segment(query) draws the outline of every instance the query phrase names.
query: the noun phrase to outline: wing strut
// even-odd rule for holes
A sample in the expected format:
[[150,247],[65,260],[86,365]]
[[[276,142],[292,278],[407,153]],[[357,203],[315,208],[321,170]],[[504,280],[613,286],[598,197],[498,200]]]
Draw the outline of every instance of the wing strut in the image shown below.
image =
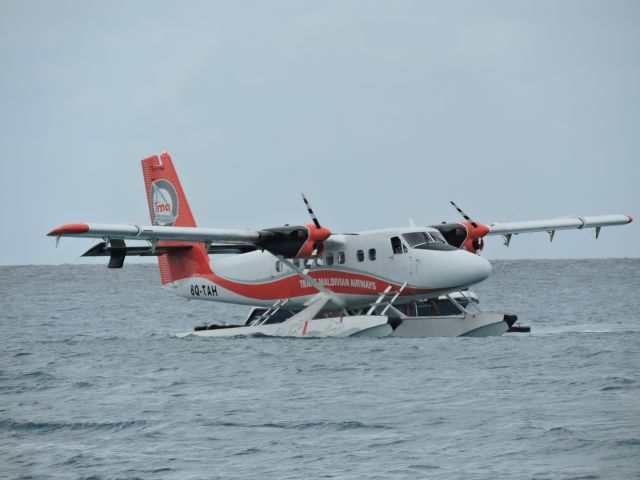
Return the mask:
[[395,294],[381,312],[381,315],[384,315],[387,311],[393,304],[400,295],[408,283],[408,282],[405,281],[403,285],[400,288],[400,289],[395,292]]
[[277,300],[274,304],[261,315],[254,320],[251,324],[251,326],[261,325],[265,323],[283,307],[291,299],[287,298],[285,299],[281,299]]
[[[383,303],[385,303],[385,307],[380,313],[380,315],[384,315],[387,311],[393,304],[407,285],[409,282],[405,282],[397,291],[392,291],[393,285],[389,284],[385,290],[380,294],[378,298],[371,306],[366,313],[366,315],[370,315]],[[392,295],[393,295],[391,299],[387,302],[383,302],[386,297]]]

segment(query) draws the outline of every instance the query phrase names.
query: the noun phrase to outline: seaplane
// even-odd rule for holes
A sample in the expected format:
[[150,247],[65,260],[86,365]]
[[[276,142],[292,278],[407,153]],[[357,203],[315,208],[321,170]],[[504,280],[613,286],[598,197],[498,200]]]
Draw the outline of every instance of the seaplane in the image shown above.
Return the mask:
[[[488,278],[491,272],[490,262],[481,255],[485,236],[501,235],[508,246],[514,234],[547,231],[552,239],[557,230],[595,228],[596,239],[603,227],[628,224],[634,219],[627,215],[604,215],[483,225],[473,220],[455,204],[464,221],[420,227],[415,225],[351,233],[335,233],[321,224],[304,194],[302,199],[311,219],[311,223],[259,229],[230,229],[198,227],[169,153],[165,152],[142,160],[142,169],[151,221],[151,225],[88,223],[69,223],[48,232],[58,243],[61,237],[94,238],[102,240],[82,256],[109,256],[108,268],[122,268],[127,256],[157,256],[161,282],[165,290],[187,299],[234,303],[253,307],[244,325],[232,325],[222,322],[200,325],[177,336],[225,337],[248,336],[306,337],[388,336],[405,337],[502,335],[516,320],[515,315],[480,311],[468,288]],[[458,311],[442,311],[443,301]],[[128,240],[145,242],[141,245],[125,244]],[[226,254],[212,262],[209,255]]]

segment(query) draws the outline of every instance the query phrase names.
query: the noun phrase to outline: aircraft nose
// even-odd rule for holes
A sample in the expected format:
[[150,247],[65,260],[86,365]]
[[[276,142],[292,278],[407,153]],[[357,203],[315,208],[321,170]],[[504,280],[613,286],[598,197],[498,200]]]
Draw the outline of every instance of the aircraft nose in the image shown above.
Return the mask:
[[492,268],[488,260],[476,254],[460,249],[455,249],[442,251],[413,249],[412,254],[417,262],[412,282],[426,289],[437,291],[454,291],[462,289],[483,281],[490,276]]
[[459,252],[464,253],[468,256],[466,260],[468,263],[465,276],[469,279],[469,284],[473,284],[481,282],[488,278],[491,273],[492,269],[490,262],[486,259],[476,254],[464,251]]
[[481,282],[490,276],[491,270],[491,265],[488,260],[478,255],[462,250],[443,252],[437,262],[432,262],[424,272],[428,278],[430,283],[442,286],[448,286],[460,288],[466,287]]

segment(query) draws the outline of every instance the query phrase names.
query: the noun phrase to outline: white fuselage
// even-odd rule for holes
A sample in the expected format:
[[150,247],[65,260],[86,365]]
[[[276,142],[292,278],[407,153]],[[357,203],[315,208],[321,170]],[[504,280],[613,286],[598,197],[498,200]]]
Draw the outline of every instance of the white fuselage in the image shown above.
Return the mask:
[[[439,234],[435,229],[422,227],[409,227],[362,232],[355,234],[334,235],[326,242],[324,251],[316,259],[292,260],[301,267],[309,266],[308,274],[325,288],[332,291],[343,300],[348,309],[371,304],[389,284],[396,290],[406,282],[406,286],[396,303],[400,304],[460,290],[486,279],[492,268],[486,259],[463,250],[433,244],[430,248],[413,246],[406,234],[426,232],[436,238]],[[268,251],[254,251],[248,253],[218,259],[210,265],[214,275],[189,277],[166,285],[169,290],[186,298],[226,302],[258,306],[268,306],[279,300],[289,299],[283,309],[301,309],[319,290]]]

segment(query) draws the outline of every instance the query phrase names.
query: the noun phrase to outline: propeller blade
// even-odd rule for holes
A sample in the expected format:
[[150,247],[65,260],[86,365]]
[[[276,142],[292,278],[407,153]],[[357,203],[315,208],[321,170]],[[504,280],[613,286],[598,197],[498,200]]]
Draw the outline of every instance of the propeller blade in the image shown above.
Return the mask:
[[449,202],[454,206],[454,207],[463,217],[466,220],[476,229],[479,225],[475,222],[462,210],[452,201]]
[[303,193],[301,193],[301,195],[308,211],[313,221],[313,222],[317,228],[321,228],[321,226],[317,218],[308,201]]

